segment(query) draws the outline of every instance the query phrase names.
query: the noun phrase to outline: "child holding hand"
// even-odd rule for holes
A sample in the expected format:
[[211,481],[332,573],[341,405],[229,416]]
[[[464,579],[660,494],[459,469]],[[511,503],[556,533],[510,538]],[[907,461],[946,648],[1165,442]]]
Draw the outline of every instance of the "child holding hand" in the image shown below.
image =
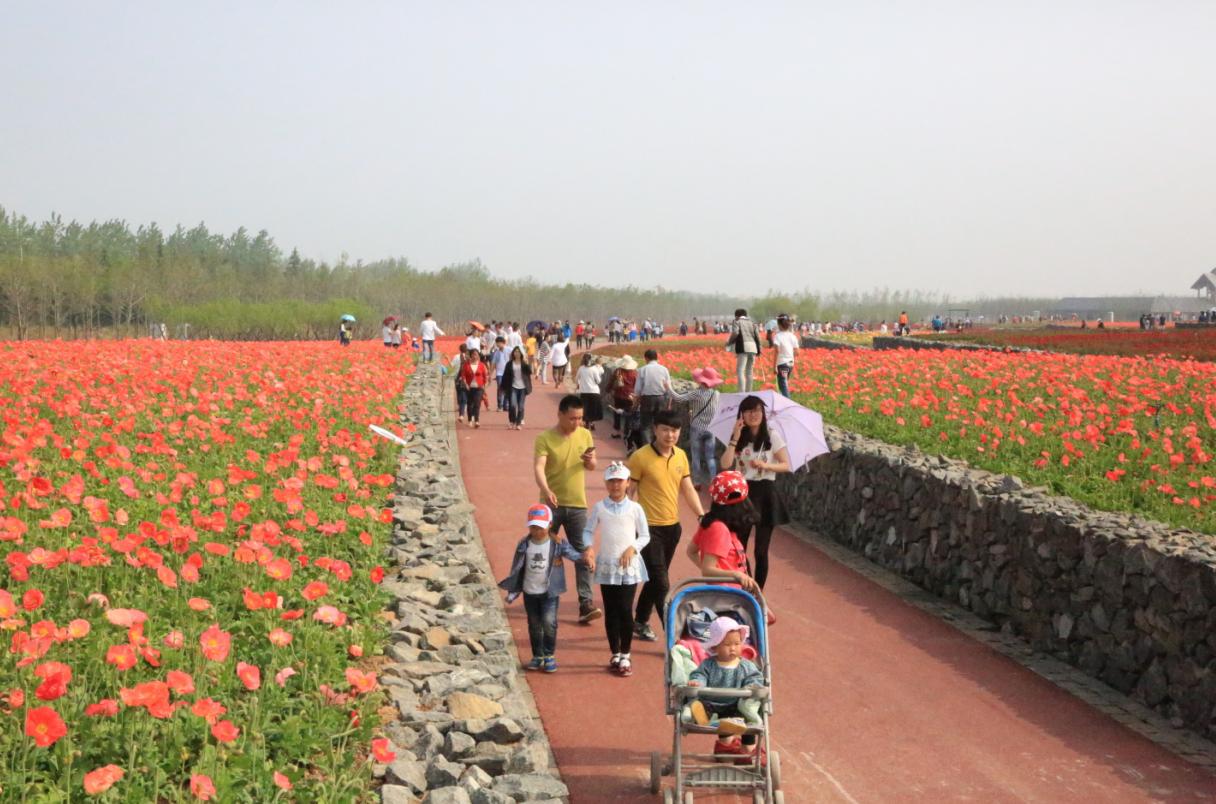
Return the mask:
[[[710,625],[705,647],[712,652],[689,676],[688,686],[738,689],[764,687],[764,678],[758,666],[741,656],[750,634],[750,628],[726,616],[715,618]],[[756,735],[744,734],[750,726],[760,726],[763,722],[760,714],[761,698],[718,698],[709,695],[698,697],[685,707],[682,714],[686,721],[692,721],[702,725],[709,725],[714,717],[718,717],[718,739],[714,747],[714,755],[748,755],[756,750]]]
[[626,497],[630,471],[622,462],[613,462],[604,473],[609,497],[599,502],[591,509],[583,535],[584,544],[592,545],[597,527],[600,534],[599,559],[596,563],[595,580],[600,586],[603,602],[605,626],[612,656],[607,669],[624,678],[632,675],[631,644],[634,633],[633,605],[638,585],[649,580],[644,562],[639,554],[651,540],[647,520],[642,506]]
[[507,603],[523,595],[533,659],[524,667],[529,670],[542,670],[547,673],[554,673],[558,668],[555,656],[557,631],[557,614],[560,597],[566,590],[565,573],[560,563],[563,557],[576,561],[582,561],[589,567],[594,567],[594,550],[590,548],[580,554],[566,539],[558,540],[551,537],[552,511],[544,503],[529,507],[527,514],[528,533],[517,546],[510,574],[499,583],[499,587],[507,591]]

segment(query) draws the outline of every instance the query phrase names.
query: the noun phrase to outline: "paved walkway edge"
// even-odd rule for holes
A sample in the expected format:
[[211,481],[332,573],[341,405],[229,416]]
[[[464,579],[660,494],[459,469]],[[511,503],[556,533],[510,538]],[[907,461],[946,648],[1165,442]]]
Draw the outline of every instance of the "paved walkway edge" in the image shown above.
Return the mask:
[[396,756],[393,762],[374,766],[376,775],[383,779],[380,798],[387,804],[506,804],[517,801],[567,801],[568,790],[561,780],[530,689],[523,676],[509,625],[460,473],[458,449],[453,438],[454,420],[438,365],[421,364],[405,388],[401,421],[410,445],[400,451],[393,510],[393,533],[387,553],[393,566],[381,585],[393,601],[387,616],[392,628],[381,679],[395,708],[396,719],[384,727]]
[[1216,744],[1171,723],[1163,716],[1066,663],[1036,651],[1025,640],[1000,630],[992,623],[955,604],[950,603],[834,541],[799,524],[791,523],[781,527],[811,545],[838,563],[847,567],[917,607],[1019,664],[1109,716],[1127,728],[1176,755],[1216,776]]

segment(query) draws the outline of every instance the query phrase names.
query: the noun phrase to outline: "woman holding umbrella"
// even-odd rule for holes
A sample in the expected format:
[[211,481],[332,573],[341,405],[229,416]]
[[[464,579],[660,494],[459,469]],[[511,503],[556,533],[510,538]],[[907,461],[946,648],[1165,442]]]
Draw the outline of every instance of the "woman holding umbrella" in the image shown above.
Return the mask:
[[[754,577],[762,590],[766,582],[769,566],[768,554],[773,528],[789,521],[783,504],[775,489],[777,473],[790,472],[790,461],[786,445],[780,433],[768,427],[764,402],[759,396],[749,395],[740,402],[736,422],[721,459],[722,468],[737,468],[748,482],[748,496],[760,516],[755,526]],[[746,550],[751,532],[751,528],[738,535]]]
[[356,321],[355,317],[349,314],[345,314],[340,318],[339,335],[339,341],[342,346],[350,346],[352,334],[352,329],[351,325]]

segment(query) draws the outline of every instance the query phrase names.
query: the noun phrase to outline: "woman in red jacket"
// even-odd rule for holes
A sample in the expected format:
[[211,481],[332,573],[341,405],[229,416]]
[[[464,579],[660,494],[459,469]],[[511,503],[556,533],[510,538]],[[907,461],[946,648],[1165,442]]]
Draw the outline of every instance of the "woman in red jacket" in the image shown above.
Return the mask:
[[484,392],[487,385],[488,377],[486,366],[482,361],[478,350],[470,350],[467,361],[463,362],[460,370],[462,379],[467,389],[467,409],[469,421],[475,429],[480,427],[480,414]]

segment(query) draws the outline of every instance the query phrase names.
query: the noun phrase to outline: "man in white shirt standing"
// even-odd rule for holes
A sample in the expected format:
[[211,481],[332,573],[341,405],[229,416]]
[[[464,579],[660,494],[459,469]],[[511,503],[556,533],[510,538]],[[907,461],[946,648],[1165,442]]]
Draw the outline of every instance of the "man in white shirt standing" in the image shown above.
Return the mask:
[[667,368],[659,363],[657,350],[649,349],[644,354],[646,362],[638,371],[635,392],[639,400],[641,442],[644,446],[652,441],[654,415],[663,408],[670,385],[670,374]]
[[514,325],[508,324],[506,331],[506,345],[508,352],[517,347],[523,349],[524,343],[517,321]]
[[423,353],[423,360],[426,362],[434,362],[434,343],[437,335],[444,335],[445,333],[441,330],[433,319],[431,312],[426,312],[420,327],[420,333],[422,341]]
[[782,314],[777,317],[778,330],[773,337],[773,345],[777,351],[776,363],[777,383],[779,392],[786,397],[790,397],[789,386],[789,378],[794,367],[795,354],[800,347],[799,338],[791,328],[791,323],[788,315]]

